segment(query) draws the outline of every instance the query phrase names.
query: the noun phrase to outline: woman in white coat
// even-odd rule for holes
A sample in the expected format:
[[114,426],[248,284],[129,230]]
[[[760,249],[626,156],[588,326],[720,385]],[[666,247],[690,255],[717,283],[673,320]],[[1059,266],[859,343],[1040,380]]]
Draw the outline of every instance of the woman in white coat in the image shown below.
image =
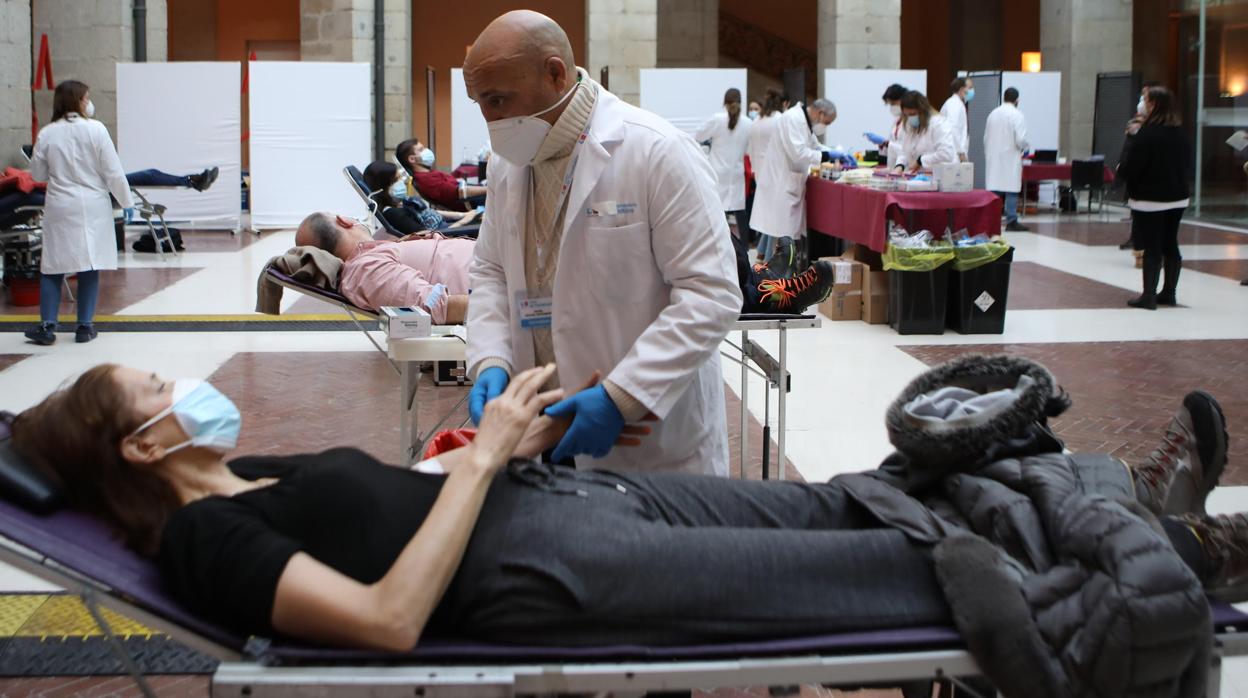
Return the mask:
[[739,222],[743,227],[746,191],[744,160],[746,153],[752,125],[750,120],[742,117],[741,93],[737,88],[730,88],[724,95],[724,111],[714,115],[696,132],[695,139],[700,143],[710,141],[710,161],[717,178],[717,189],[723,209],[726,213],[732,214],[734,223]]
[[[748,227],[753,231],[753,211],[760,201],[765,201],[771,194],[768,190],[775,184],[768,182],[764,173],[771,133],[777,122],[776,118],[785,108],[784,97],[774,88],[768,90],[767,96],[760,108],[759,117],[752,123],[747,145],[747,150],[755,182],[754,203],[749,214]],[[765,263],[775,240],[765,233],[761,233],[757,244],[757,263]]]
[[1017,202],[1022,183],[1022,157],[1029,149],[1024,115],[1017,107],[1019,92],[1012,87],[1005,90],[1002,105],[993,110],[987,118],[984,135],[986,188],[1003,197],[1007,231],[1021,232],[1029,229],[1018,222]]
[[955,142],[945,119],[936,112],[923,94],[912,90],[901,99],[902,114],[906,120],[903,146],[894,169],[899,172],[915,173],[924,168],[930,169],[936,165],[959,162]]
[[56,340],[57,316],[65,274],[78,274],[76,342],[89,342],[97,336],[93,321],[99,294],[99,270],[118,268],[111,193],[123,208],[132,206],[129,184],[105,125],[92,119],[94,111],[87,84],[72,80],[60,83],[55,90],[52,121],[39,132],[32,154],[31,171],[35,179],[47,182],[43,222],[40,304],[41,323],[24,334],[29,340],[39,345],[52,345]]
[[[751,227],[778,240],[780,245],[786,239],[790,242],[805,236],[805,204],[806,182],[810,168],[827,160],[829,156],[821,149],[818,138],[836,118],[836,108],[830,101],[821,99],[815,101],[808,107],[800,103],[773,117],[776,121],[765,149],[766,155],[760,174],[768,185],[757,193],[750,223]],[[789,243],[785,264],[791,272],[793,260],[792,247]]]

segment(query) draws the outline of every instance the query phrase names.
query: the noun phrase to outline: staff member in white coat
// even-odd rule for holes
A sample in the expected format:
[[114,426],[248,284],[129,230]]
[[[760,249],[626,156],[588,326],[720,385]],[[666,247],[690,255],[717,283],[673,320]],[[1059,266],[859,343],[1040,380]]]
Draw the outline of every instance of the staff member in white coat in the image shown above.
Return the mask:
[[[794,240],[805,236],[805,205],[806,183],[810,168],[830,159],[830,155],[821,148],[818,139],[835,120],[837,113],[835,105],[827,99],[817,99],[808,107],[799,102],[777,116],[771,131],[761,172],[767,187],[757,192],[750,222],[751,227],[777,239],[774,252],[781,256],[781,277],[791,273],[795,261]],[[767,256],[769,266],[772,258]]]
[[951,95],[942,106],[941,114],[946,120],[953,139],[959,161],[964,162],[969,161],[969,129],[967,113],[967,104],[974,99],[975,92],[971,78],[957,77],[951,83]]
[[26,339],[41,345],[51,345],[56,341],[57,315],[65,273],[76,273],[78,288],[76,342],[89,342],[98,335],[93,322],[99,291],[99,270],[117,269],[117,255],[111,194],[124,209],[133,205],[125,173],[105,125],[91,118],[95,113],[87,85],[70,79],[59,84],[54,92],[52,121],[38,133],[31,159],[31,174],[37,180],[47,182],[43,221],[40,297],[41,324],[25,332]]
[[699,143],[710,141],[710,161],[717,178],[717,186],[722,208],[725,212],[732,215],[734,224],[744,228],[744,212],[746,200],[746,189],[744,159],[746,154],[752,122],[741,114],[741,95],[739,89],[731,88],[726,91],[724,98],[725,111],[713,115],[697,132],[694,138]]
[[894,169],[898,172],[916,173],[923,168],[931,168],[938,164],[955,163],[959,161],[954,140],[945,119],[935,111],[922,93],[911,91],[902,98],[901,107],[906,122],[902,148]]
[[902,148],[905,121],[900,104],[901,100],[910,90],[899,84],[895,83],[890,85],[882,95],[882,100],[889,110],[892,123],[887,136],[882,136],[872,132],[864,133],[865,137],[879,149],[880,154],[885,156],[888,167],[893,167]]
[[984,138],[986,188],[1004,198],[1004,208],[1007,224],[1005,230],[1013,232],[1028,231],[1028,227],[1018,222],[1017,202],[1022,183],[1022,157],[1029,149],[1025,119],[1023,114],[1017,107],[1020,92],[1011,86],[1004,91],[1002,104],[991,112],[987,119]]
[[[752,125],[747,144],[747,151],[755,183],[753,202],[747,215],[750,222],[753,218],[753,211],[758,202],[774,195],[767,192],[775,183],[768,182],[764,174],[765,165],[772,132],[778,122],[776,117],[787,108],[787,100],[781,92],[774,88],[769,88],[760,109],[759,116]],[[757,248],[756,270],[764,266],[774,250],[775,239],[765,233],[760,233]],[[750,230],[756,230],[751,223]]]
[[[578,386],[597,371],[606,377],[601,384],[576,392],[546,410],[550,416],[572,418],[569,430],[551,454],[556,463],[576,456],[577,466],[626,470],[664,470],[727,474],[727,434],[718,349],[742,307],[731,241],[710,164],[694,140],[658,116],[626,104],[576,68],[567,35],[552,19],[531,11],[512,11],[493,21],[474,42],[464,66],[466,88],[487,121],[493,148],[488,188],[491,211],[481,229],[470,274],[473,291],[468,320],[468,366],[477,379],[470,396],[470,414],[475,420],[517,372],[554,361],[561,387]],[[637,448],[610,450],[626,425],[651,415],[658,419],[651,435]]]

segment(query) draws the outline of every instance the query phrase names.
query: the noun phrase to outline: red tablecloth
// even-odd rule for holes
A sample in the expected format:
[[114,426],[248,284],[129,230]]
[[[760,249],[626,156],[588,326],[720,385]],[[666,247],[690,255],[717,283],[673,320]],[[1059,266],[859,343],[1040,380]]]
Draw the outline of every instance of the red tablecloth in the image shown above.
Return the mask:
[[[1067,181],[1071,180],[1072,162],[1063,164],[1049,163],[1035,163],[1023,165],[1022,180],[1026,182],[1031,181]],[[1104,166],[1104,183],[1112,183],[1115,178],[1114,172],[1108,166]]]
[[890,219],[912,231],[927,229],[939,238],[947,226],[956,231],[965,228],[972,234],[986,233],[991,236],[1000,234],[1002,201],[991,192],[980,190],[954,193],[944,192],[886,192],[809,177],[807,184],[807,226],[815,231],[865,245],[878,252],[885,251],[887,240],[887,223]]

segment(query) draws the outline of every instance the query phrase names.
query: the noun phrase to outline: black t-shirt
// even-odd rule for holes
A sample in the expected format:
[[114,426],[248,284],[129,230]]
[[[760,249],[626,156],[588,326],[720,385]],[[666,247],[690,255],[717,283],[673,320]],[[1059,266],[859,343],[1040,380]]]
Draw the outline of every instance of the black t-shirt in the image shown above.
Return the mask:
[[251,457],[234,460],[228,465],[238,476],[253,480],[268,477],[280,478],[276,483],[230,497],[211,496],[182,507],[168,521],[163,532],[158,561],[167,584],[182,601],[198,611],[244,633],[270,632],[276,584],[293,554],[302,552],[362,583],[373,584],[385,574],[424,521],[438,495],[445,478],[384,465],[362,451],[342,447],[317,454],[280,457]]

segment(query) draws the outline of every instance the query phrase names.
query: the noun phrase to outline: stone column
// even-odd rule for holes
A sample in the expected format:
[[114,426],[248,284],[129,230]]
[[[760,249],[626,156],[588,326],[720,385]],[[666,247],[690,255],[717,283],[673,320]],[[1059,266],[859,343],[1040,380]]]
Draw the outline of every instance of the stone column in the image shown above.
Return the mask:
[[719,65],[718,26],[719,0],[664,0],[658,5],[657,26],[657,67],[713,68]]
[[0,65],[5,66],[0,72],[0,167],[22,165],[25,160],[18,155],[19,146],[31,142],[31,73],[30,0],[15,0],[0,3]]
[[900,69],[901,32],[900,28],[901,0],[818,0],[818,43],[817,64],[819,97],[824,95],[823,75],[824,69],[841,68],[853,68]]
[[[40,36],[47,32],[55,80],[77,79],[89,84],[97,118],[105,124],[116,139],[116,63],[134,61],[133,0],[97,0],[93,2],[78,0],[39,0],[32,5],[33,30],[31,46],[32,64],[37,57]],[[167,0],[147,0],[147,58],[149,62],[165,60],[167,55]],[[35,95],[41,125],[46,125],[51,115],[52,93],[41,89]]]
[[1129,0],[1118,2],[1091,2],[1087,0],[1041,0],[1041,47],[1044,70],[1062,72],[1060,138],[1061,155],[1070,158],[1085,158],[1091,153],[1097,73],[1128,71],[1132,68],[1132,29],[1133,7]]
[[[372,63],[374,59],[374,0],[301,0],[301,59],[305,61],[358,62]],[[410,44],[411,0],[384,0],[384,67],[385,150],[390,156],[399,142],[411,136],[411,55]]]
[[657,67],[657,24],[658,0],[587,0],[586,11],[588,26],[588,55],[585,66],[592,78],[597,79],[603,66],[609,67],[609,89],[624,101],[639,105],[639,69]]

